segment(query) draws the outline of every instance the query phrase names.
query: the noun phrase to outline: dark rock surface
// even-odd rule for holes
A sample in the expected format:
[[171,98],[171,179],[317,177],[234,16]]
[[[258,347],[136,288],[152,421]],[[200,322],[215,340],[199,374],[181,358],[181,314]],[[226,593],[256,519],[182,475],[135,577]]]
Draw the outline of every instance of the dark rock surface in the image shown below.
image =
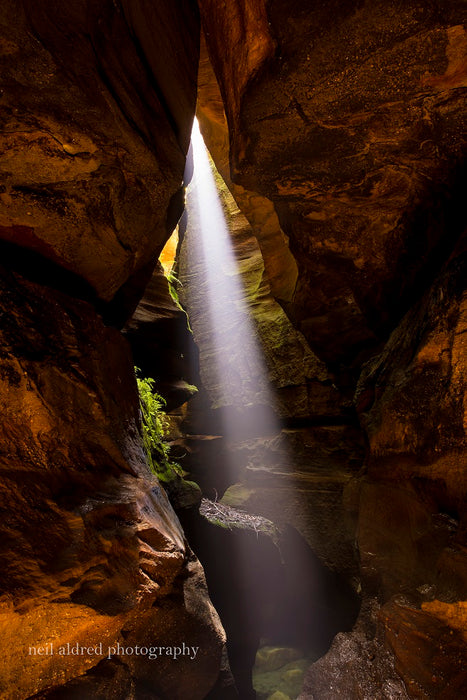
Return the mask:
[[143,375],[154,378],[156,390],[165,399],[167,411],[182,405],[194,393],[193,385],[199,384],[198,353],[189,325],[187,314],[171,296],[167,279],[164,275],[162,267],[158,264],[133,315],[124,328],[124,334],[131,346],[135,364],[141,371]]
[[[350,540],[358,542],[364,597],[377,594],[383,604],[400,592],[410,596],[411,614],[396,607],[391,614],[402,619],[406,645],[393,634],[381,635],[369,629],[336,640],[336,651],[319,661],[303,697],[356,697],[434,697],[448,697],[463,688],[458,659],[463,657],[461,630],[465,595],[465,310],[465,208],[463,202],[467,142],[464,129],[467,80],[466,3],[370,2],[327,3],[237,2],[214,13],[212,0],[199,0],[206,42],[224,101],[230,136],[231,175],[234,182],[272,200],[298,266],[298,281],[292,298],[284,308],[303,334],[314,352],[332,367],[341,386],[351,386],[366,359],[355,401],[368,440],[365,470],[346,483],[343,500]],[[440,623],[449,627],[457,642],[437,653]],[[356,686],[343,667],[346,647],[358,678]],[[420,672],[416,639],[423,639],[422,659],[434,678]],[[386,662],[393,667],[391,684],[385,689],[382,679]],[[238,489],[238,502],[251,499],[250,491]],[[407,689],[401,687],[395,672],[403,677]],[[369,661],[358,665],[359,654]]]
[[[379,583],[388,594],[424,584],[435,585],[435,594],[450,599],[464,599],[467,593],[462,572],[467,564],[463,550],[465,542],[465,507],[466,485],[464,470],[466,439],[465,433],[466,315],[466,255],[464,238],[446,264],[433,286],[418,304],[414,306],[391,336],[383,353],[364,368],[356,399],[369,439],[370,452],[366,482],[361,489],[359,539],[363,567],[379,576]],[[392,494],[390,507],[380,504],[382,491]],[[453,565],[458,572],[453,580]]]
[[404,684],[395,669],[394,658],[384,643],[384,630],[378,619],[379,605],[374,600],[367,601],[353,630],[349,633],[341,633],[336,636],[330,649],[326,655],[311,665],[305,678],[302,691],[297,700],[334,700],[338,698],[357,698],[361,700],[406,700],[410,697],[407,693]]
[[[200,74],[199,121],[237,205],[232,228],[257,335],[262,339],[274,401],[261,394],[244,410],[245,382],[238,381],[227,402],[214,378],[212,340],[193,306],[193,328],[201,350],[202,390],[191,408],[180,409],[178,446],[207,494],[227,493],[224,500],[298,529],[326,564],[362,585],[364,610],[353,631],[337,636],[328,653],[311,667],[301,697],[319,700],[465,696],[467,567],[465,449],[466,304],[465,217],[467,45],[467,8],[464,0],[350,0],[319,3],[306,0],[198,0],[208,51],[219,84],[217,88],[204,50]],[[159,485],[147,473],[141,446],[132,359],[120,334],[104,325],[96,309],[113,325],[122,326],[150,286],[128,329],[139,364],[152,369],[174,406],[185,397],[189,346],[184,314],[169,301],[165,281],[154,270],[156,258],[182,212],[185,157],[195,105],[199,34],[198,8],[195,2],[127,0],[3,0],[0,10],[0,258],[0,390],[2,417],[0,438],[2,563],[0,676],[4,698],[136,698],[221,698],[234,694],[223,648],[223,631],[208,598],[201,570]],[[34,656],[28,647],[48,642],[178,643],[181,636],[201,648],[197,662],[160,659]],[[240,347],[235,355],[249,358],[249,347]],[[311,592],[309,571],[302,583]],[[185,264],[195,274],[195,257]]]
[[358,613],[359,599],[346,582],[324,566],[299,534],[290,526],[278,529],[270,520],[234,509],[222,504],[203,499],[199,512],[192,510],[179,512],[182,522],[190,536],[190,541],[205,570],[209,591],[227,633],[227,646],[231,668],[242,700],[255,697],[252,685],[251,673],[259,643],[293,647],[318,656],[326,651],[337,631],[350,629]]
[[[159,483],[149,472],[142,449],[138,401],[131,353],[120,333],[105,326],[96,308],[115,324],[121,324],[136,305],[152,273],[156,258],[183,209],[182,179],[196,97],[199,21],[196,3],[92,2],[6,2],[0,8],[1,115],[0,198],[0,238],[2,265],[0,276],[0,364],[2,421],[0,431],[2,560],[0,695],[11,700],[34,696],[44,698],[204,698],[217,681],[224,659],[224,632],[208,597],[202,569],[186,543],[182,529]],[[119,654],[107,660],[107,646],[180,645],[182,641],[200,648],[196,660]],[[65,643],[104,646],[97,654],[58,655],[57,649]],[[29,652],[53,642],[54,655]]]

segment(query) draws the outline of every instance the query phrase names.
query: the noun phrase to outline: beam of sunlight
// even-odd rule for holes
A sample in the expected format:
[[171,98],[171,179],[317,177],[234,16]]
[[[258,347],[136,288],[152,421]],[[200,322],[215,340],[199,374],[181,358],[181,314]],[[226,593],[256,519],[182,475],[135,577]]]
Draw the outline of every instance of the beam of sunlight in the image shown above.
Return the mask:
[[[281,520],[281,532],[259,514],[228,507],[227,502],[204,501],[204,514],[212,512],[217,534],[206,528],[198,541],[199,555],[212,586],[211,593],[227,631],[230,663],[242,698],[255,698],[251,683],[251,670],[258,644],[266,654],[268,644],[284,646],[300,657],[301,673],[309,662],[310,650],[328,646],[337,629],[332,628],[335,612],[330,609],[338,594],[333,575],[324,568],[301,534],[287,524],[306,511],[307,505],[295,480],[298,468],[288,448],[263,354],[261,342],[251,311],[260,296],[262,270],[252,254],[250,229],[246,232],[244,219],[235,207],[211,161],[195,119],[192,137],[194,171],[187,198],[187,221],[183,241],[183,283],[195,340],[201,349],[200,366],[201,379],[209,397],[209,403],[220,424],[218,451],[206,463],[214,471],[210,479],[217,484],[219,470],[225,477],[221,483],[238,486],[244,492],[265,490],[274,502],[273,517]],[[249,280],[246,286],[251,296],[247,298],[242,278]],[[215,540],[214,552],[207,545]]]
[[[206,296],[202,308],[209,313],[209,325],[205,324],[204,330],[208,340],[209,352],[214,360],[217,379],[213,404],[217,407],[232,406],[241,409],[256,406],[255,414],[259,425],[264,431],[264,417],[258,409],[262,406],[272,421],[271,408],[274,402],[257,332],[252,321],[233,248],[224,211],[208,153],[195,119],[192,135],[194,167],[190,201],[194,203],[195,212],[189,212],[198,220],[196,228],[199,240],[191,240],[190,255],[197,267],[201,268],[206,288],[198,291]],[[272,428],[277,429],[277,421]]]

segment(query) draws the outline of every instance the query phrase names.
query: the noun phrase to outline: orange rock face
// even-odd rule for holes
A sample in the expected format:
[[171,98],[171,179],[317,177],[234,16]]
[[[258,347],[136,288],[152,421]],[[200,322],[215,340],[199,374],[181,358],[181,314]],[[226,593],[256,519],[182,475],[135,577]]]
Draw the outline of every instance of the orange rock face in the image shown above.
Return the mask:
[[[447,574],[444,567],[451,567],[452,554],[457,550],[457,570],[465,569],[467,561],[461,551],[465,542],[465,502],[467,483],[463,467],[466,446],[465,413],[466,340],[465,251],[461,245],[444,268],[442,273],[424,299],[411,310],[390,338],[383,353],[365,368],[357,395],[362,422],[369,436],[368,484],[362,496],[360,530],[361,549],[372,559],[378,550],[384,559],[377,565],[392,593],[407,585],[407,573],[414,585],[433,584],[445,595],[454,594],[464,600],[467,593],[462,576]],[[403,557],[407,561],[400,571],[394,565],[394,546],[397,547],[399,562]],[[379,521],[384,524],[378,533],[374,526],[375,510],[379,510]],[[389,490],[394,495],[381,507],[382,492]]]
[[[365,609],[354,633],[338,636],[328,655],[312,667],[304,692],[324,700],[336,697],[463,697],[465,693],[465,602],[467,598],[466,478],[465,473],[466,388],[465,117],[467,78],[467,7],[461,0],[439,3],[339,0],[319,4],[303,0],[198,0],[207,48],[221,91],[217,91],[206,59],[201,63],[199,116],[216,162],[250,224],[238,223],[239,243],[255,265],[248,271],[266,316],[276,322],[282,312],[268,294],[270,289],[286,310],[296,329],[282,317],[267,352],[270,373],[280,390],[282,415],[291,421],[327,416],[340,420],[348,408],[333,381],[337,376],[347,391],[361,371],[355,402],[368,445],[364,471],[359,472],[362,434],[357,426],[330,425],[257,436],[241,445],[243,478],[233,497],[269,515],[269,496],[286,485],[279,474],[290,446],[298,458],[305,497],[281,510],[305,532],[327,563],[355,574],[354,543],[358,544]],[[141,447],[132,359],[120,334],[104,325],[95,308],[121,324],[135,306],[182,208],[182,180],[195,101],[199,32],[198,9],[193,2],[126,0],[4,1],[0,10],[0,251],[3,269],[0,278],[0,480],[2,583],[0,602],[0,694],[6,698],[52,698],[58,686],[70,697],[145,698],[203,699],[214,685],[222,662],[223,633],[207,596],[203,577],[162,490],[147,472]],[[159,658],[156,666],[146,657],[108,658],[104,652],[62,656],[36,651],[77,641],[96,647],[187,643],[200,648],[197,662]],[[170,318],[170,335],[186,321],[168,300],[165,283],[155,275],[130,329]],[[182,350],[169,342],[162,349],[164,381],[183,373]],[[269,468],[258,475],[257,455],[267,451]],[[380,614],[368,613],[369,596],[379,596]],[[264,491],[251,486],[259,477]]]
[[[179,523],[157,479],[149,473],[142,448],[138,399],[131,353],[120,333],[104,325],[96,307],[122,320],[136,304],[151,273],[157,256],[180,213],[182,179],[195,103],[199,29],[198,11],[193,3],[95,2],[7,2],[0,9],[1,118],[0,151],[0,439],[1,579],[0,596],[0,694],[2,698],[107,697],[124,700],[143,697],[204,698],[217,681],[225,636],[208,596],[201,567],[189,549]],[[135,648],[182,646],[199,647],[195,658],[137,653]],[[76,644],[87,650],[73,653]]]
[[[138,688],[149,682],[157,695],[177,698],[204,697],[218,678],[223,641],[223,631],[208,598],[200,565],[189,552],[180,525],[156,479],[150,476],[141,445],[136,388],[128,346],[117,331],[106,328],[90,306],[24,280],[2,269],[0,303],[2,313],[0,379],[2,418],[0,433],[2,576],[0,615],[2,631],[0,673],[1,696],[8,699],[28,697],[66,683],[85,688],[89,682],[95,694],[117,675],[121,680],[112,698],[140,697]],[[186,644],[200,647],[196,664],[186,656],[176,662],[163,654],[156,664],[147,655],[117,656],[110,661],[108,648],[181,644],[184,639]],[[92,647],[102,645],[98,653],[60,654],[58,649],[68,643]],[[36,651],[54,646],[55,654]]]
[[[247,76],[242,75],[242,90],[234,105],[226,98],[227,117],[231,130],[231,152],[234,180],[272,199],[300,270],[290,313],[315,350],[331,362],[348,359],[374,344],[406,309],[429,270],[433,270],[461,232],[456,218],[461,206],[461,174],[457,169],[466,152],[462,125],[465,100],[465,4],[453,1],[438,12],[411,1],[401,6],[394,2],[312,4],[302,1],[291,4],[277,0],[261,10],[268,16],[264,45],[276,44],[275,53],[265,52]],[[223,7],[210,13],[210,3],[201,0],[202,16],[210,56],[224,96],[243,64],[233,52],[221,50],[216,35],[221,25],[225,44],[229,44],[240,31],[233,13]]]
[[229,125],[239,142],[243,138],[239,122],[241,115],[243,95],[248,84],[261,69],[265,61],[274,54],[275,42],[271,35],[267,12],[264,0],[236,0],[219,8],[215,0],[203,0],[199,5],[205,28],[208,46],[212,49],[212,60],[218,76],[229,119]]
[[[34,251],[83,278],[103,301],[110,302],[124,284],[143,274],[147,265],[154,262],[176,220],[169,206],[181,185],[196,95],[196,68],[199,30],[196,10],[188,3],[178,10],[168,2],[149,7],[143,2],[80,2],[68,4],[57,2],[3,3],[0,19],[0,53],[2,64],[2,124],[0,170],[0,239]],[[158,35],[157,50],[153,43],[154,33]]]
[[465,641],[459,631],[455,631],[437,617],[435,605],[431,609],[434,613],[417,610],[406,605],[394,602],[382,608],[381,615],[387,641],[395,656],[397,671],[404,680],[411,697],[431,698],[436,697],[445,700],[455,697],[461,697],[467,691],[467,674],[466,670],[467,652]]
[[204,140],[218,170],[243,214],[248,220],[260,247],[269,286],[274,297],[286,307],[293,297],[298,274],[296,261],[290,251],[288,239],[282,231],[272,202],[256,192],[250,191],[232,181],[230,175],[229,146],[229,132],[221,95],[206,49],[205,42],[202,43],[198,81],[198,96],[197,115]]
[[[221,48],[216,33],[221,25],[227,44],[240,32],[234,13],[220,6],[214,17],[208,1],[199,0],[208,50],[224,99],[229,127],[232,180],[272,201],[298,267],[298,280],[286,310],[318,356],[332,366],[343,365],[358,374],[365,360],[355,401],[368,441],[366,470],[348,484],[346,505],[355,519],[364,593],[386,602],[395,594],[407,594],[410,611],[392,610],[404,629],[403,636],[390,633],[367,648],[377,623],[364,616],[356,634],[336,640],[336,648],[313,669],[308,690],[318,697],[359,697],[366,687],[369,697],[384,691],[388,697],[448,697],[464,692],[465,681],[458,663],[465,658],[465,642],[459,632],[463,601],[467,598],[465,515],[465,238],[466,220],[463,201],[465,174],[466,21],[466,4],[453,0],[440,6],[389,2],[288,3],[277,0],[261,5],[267,20],[259,34],[264,46],[275,46],[245,76],[245,63]],[[363,657],[358,688],[342,670],[342,658],[357,658]],[[384,669],[393,656],[407,692],[388,670],[389,685],[384,685]],[[233,100],[228,87],[242,70],[241,88]],[[437,652],[438,641],[451,631],[456,641]]]

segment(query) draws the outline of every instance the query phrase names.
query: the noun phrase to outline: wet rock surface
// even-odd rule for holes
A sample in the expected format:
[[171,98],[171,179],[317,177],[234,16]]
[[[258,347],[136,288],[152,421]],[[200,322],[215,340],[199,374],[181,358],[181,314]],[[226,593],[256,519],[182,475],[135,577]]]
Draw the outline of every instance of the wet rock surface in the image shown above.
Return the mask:
[[303,658],[303,651],[287,647],[272,647],[264,646],[259,649],[256,657],[253,677],[253,681],[258,700],[290,700],[297,697],[300,692],[305,672],[310,662],[308,658]]
[[367,601],[354,629],[349,634],[341,633],[336,636],[328,653],[309,667],[298,700],[334,700],[334,698],[360,698],[367,700],[377,698],[383,700],[405,700],[409,698],[404,684],[395,669],[393,656],[383,643],[384,634],[381,626],[377,627],[379,604],[375,601]]

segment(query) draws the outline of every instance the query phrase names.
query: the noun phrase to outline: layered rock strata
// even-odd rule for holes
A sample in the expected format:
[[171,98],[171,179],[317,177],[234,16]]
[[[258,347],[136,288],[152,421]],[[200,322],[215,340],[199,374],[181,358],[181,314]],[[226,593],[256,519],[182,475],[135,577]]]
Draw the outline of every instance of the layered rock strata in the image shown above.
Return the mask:
[[[2,559],[0,670],[0,695],[13,700],[28,698],[205,698],[225,664],[224,633],[207,594],[202,569],[186,543],[182,529],[159,483],[149,472],[142,449],[138,399],[131,353],[120,333],[103,324],[102,317],[120,326],[137,304],[165,240],[174,227],[183,207],[182,181],[195,103],[199,32],[198,8],[193,2],[149,4],[137,1],[7,2],[0,9],[1,116],[0,197],[0,397],[2,413],[0,448]],[[195,658],[170,658],[164,650],[183,644],[199,648]],[[134,650],[161,646],[157,660]],[[77,644],[93,651],[66,652]]]
[[[465,208],[463,204],[466,146],[464,123],[467,80],[466,8],[464,3],[368,2],[329,3],[237,2],[214,13],[211,0],[199,0],[208,50],[221,89],[229,126],[232,180],[271,199],[298,265],[298,280],[287,312],[314,352],[336,370],[349,369],[355,379],[364,367],[355,400],[369,442],[365,474],[349,481],[345,490],[345,508],[358,543],[365,600],[376,595],[382,612],[364,613],[353,635],[337,638],[335,648],[312,668],[303,697],[333,697],[332,692],[352,697],[379,692],[385,697],[448,697],[465,692],[463,623],[465,592],[465,553],[463,464],[465,460],[465,354],[463,329]],[[343,657],[358,668],[358,685],[341,670]],[[220,36],[233,48],[222,51]]]
[[[2,624],[1,693],[4,698],[21,699],[42,692],[41,697],[53,697],[54,687],[68,684],[98,698],[107,684],[115,682],[112,698],[142,697],[205,697],[218,676],[224,635],[204,588],[202,569],[188,549],[181,527],[156,479],[150,476],[141,445],[136,385],[128,346],[117,331],[105,327],[90,305],[30,282],[1,269],[1,392],[3,409],[1,441],[2,568],[1,613]],[[155,667],[148,655],[109,653],[109,649],[179,645],[183,642],[200,648],[196,663],[185,656],[179,664],[163,654]],[[59,654],[59,648],[68,644],[101,648],[94,654]],[[49,655],[43,651],[51,646],[56,650]],[[179,681],[180,669],[186,681]]]
[[4,2],[1,11],[2,109],[2,192],[0,196],[0,240],[31,250],[84,280],[102,302],[111,302],[118,292],[120,304],[114,311],[121,318],[123,300],[133,306],[143,291],[156,259],[183,206],[180,191],[196,95],[196,77],[199,34],[196,4],[187,1],[176,7],[169,3],[119,2],[78,0],[70,5],[57,2],[27,2]]
[[374,344],[401,316],[462,231],[462,165],[465,153],[463,130],[466,79],[466,8],[463,2],[436,3],[360,2],[318,4],[306,2],[237,2],[215,9],[212,0],[199,0],[209,54],[222,90],[229,128],[233,180],[272,200],[300,271],[289,311],[315,351],[331,362],[347,361]]
[[[337,389],[333,375],[310,349],[302,334],[296,331],[281,307],[272,296],[260,248],[247,219],[239,210],[230,192],[217,176],[232,248],[229,269],[216,269],[217,283],[214,297],[209,283],[211,263],[197,211],[196,192],[189,188],[187,198],[188,222],[180,253],[180,299],[187,310],[200,356],[200,373],[203,393],[190,403],[184,425],[187,437],[178,447],[185,468],[197,478],[207,494],[215,498],[224,495],[225,502],[264,516],[281,525],[289,523],[298,529],[329,566],[349,575],[356,573],[353,535],[349,530],[343,498],[344,489],[361,465],[364,451],[362,439],[350,401]],[[242,300],[230,299],[232,276],[237,278]]]

